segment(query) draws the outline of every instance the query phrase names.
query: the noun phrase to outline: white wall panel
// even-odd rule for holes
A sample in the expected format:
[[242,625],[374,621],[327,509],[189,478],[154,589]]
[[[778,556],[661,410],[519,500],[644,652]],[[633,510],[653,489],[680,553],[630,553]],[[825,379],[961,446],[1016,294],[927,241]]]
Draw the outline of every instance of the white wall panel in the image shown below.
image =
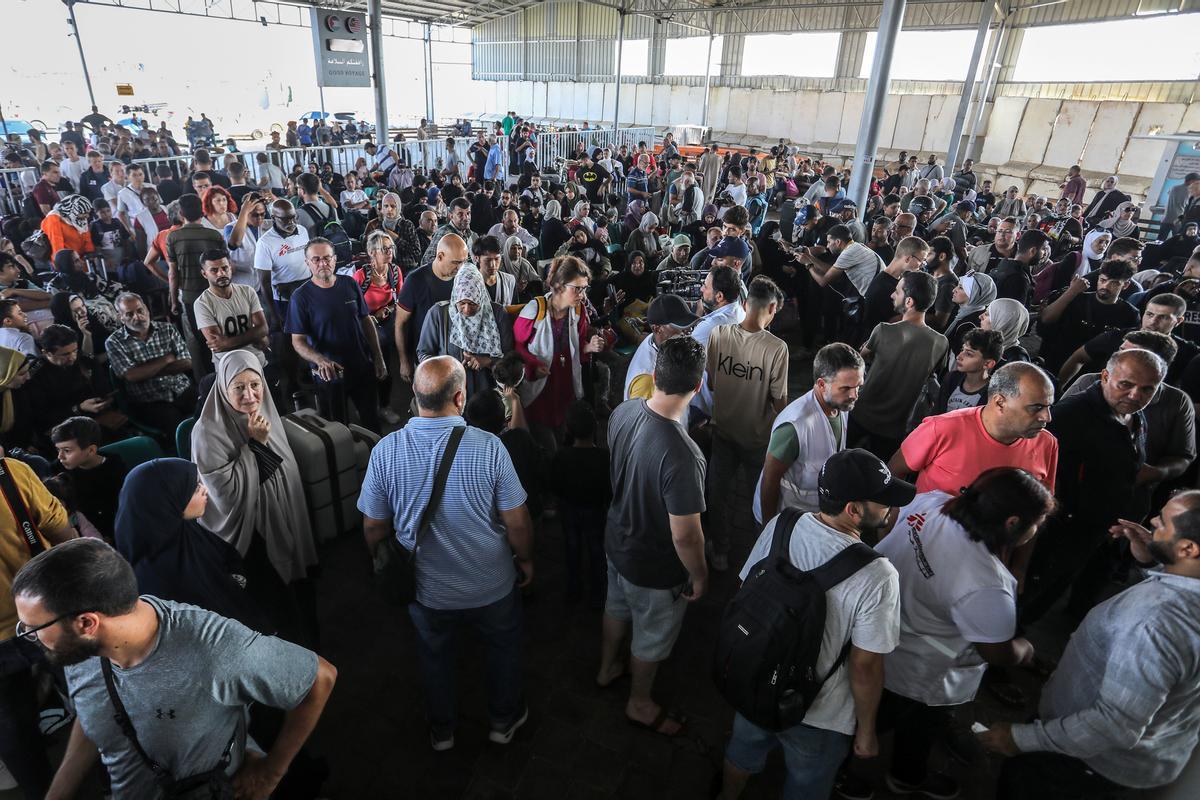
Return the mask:
[[548,82],[547,87],[546,116],[552,118],[559,118],[563,117],[563,94],[562,90],[563,84],[559,82]]
[[686,121],[687,124],[700,125],[702,121],[704,108],[705,96],[705,86],[692,86],[690,89]]
[[852,145],[857,141],[858,132],[865,103],[865,94],[854,92],[845,95],[839,127],[839,133],[838,142]]
[[[901,95],[889,94],[885,100],[879,132],[879,149],[894,149],[896,146],[894,142],[901,101]],[[855,128],[851,136],[856,137],[847,141],[856,141],[859,129]]]
[[654,102],[654,87],[650,84],[638,84],[636,87],[636,99],[635,114],[633,122],[640,125],[646,125],[651,124]]
[[545,80],[539,80],[533,83],[533,116],[549,116],[546,113],[546,84]]
[[921,147],[923,157],[931,152],[941,154],[947,152],[959,100],[958,96],[935,95],[930,98],[930,109],[927,119]]
[[672,124],[670,109],[671,86],[666,84],[655,84],[653,93],[652,124],[659,126],[667,126]]
[[1047,144],[1053,129],[1061,104],[1060,100],[1049,100],[1035,99],[1029,101],[1013,146],[1011,161],[1041,165],[1045,156]]
[[[1192,102],[1187,108],[1184,114],[1178,130],[1181,131],[1193,131],[1200,130],[1200,102]],[[1173,133],[1177,131],[1164,131],[1167,133]]]
[[1007,163],[1011,158],[1017,135],[1029,100],[1025,98],[1013,97],[998,97],[995,102],[988,120],[980,157],[983,163],[997,165]]
[[581,83],[569,83],[571,98],[571,105],[572,111],[569,117],[575,120],[580,121],[586,120],[588,115],[588,95],[587,84]]
[[[1146,135],[1155,127],[1168,134],[1184,130],[1196,130],[1181,126],[1186,108],[1183,104],[1163,103],[1143,103],[1131,132],[1135,135]],[[1130,140],[1120,164],[1118,173],[1153,176],[1164,147],[1159,143],[1142,140]]]
[[531,82],[515,82],[511,85],[516,88],[516,93],[517,99],[513,110],[518,110],[518,113],[524,116],[529,113],[534,107],[534,84]]
[[727,87],[714,87],[711,91],[709,102],[709,117],[708,122],[715,132],[729,130],[728,119],[728,109],[731,90]]
[[805,145],[812,144],[815,140],[815,126],[819,107],[820,93],[813,91],[801,91],[793,93],[793,111],[791,119],[790,138],[798,144]]
[[1091,133],[1099,104],[1095,102],[1079,101],[1064,101],[1055,120],[1043,162],[1050,166],[1065,168],[1079,163],[1085,147]]
[[683,85],[672,85],[670,90],[669,118],[672,124],[684,124],[688,122],[690,98],[690,87]]
[[911,150],[919,150],[923,144],[926,121],[929,113],[931,97],[926,95],[905,95],[901,97],[893,141],[893,147]]
[[819,142],[837,142],[840,130],[842,108],[845,101],[845,92],[824,92],[819,95],[817,118],[815,122],[814,141]]
[[1126,146],[1130,131],[1139,109],[1139,103],[1113,102],[1100,103],[1093,123],[1092,129],[1080,164],[1085,172],[1112,172]]
[[637,109],[637,85],[633,84],[622,84],[620,88],[620,115],[622,124],[634,124],[637,119],[636,113]]
[[773,93],[769,90],[749,90],[750,99],[749,104],[749,118],[747,128],[747,134],[758,137],[765,137],[769,135],[770,117],[772,110],[772,97]]
[[590,83],[588,86],[587,97],[588,95],[586,118],[594,124],[600,121],[603,117],[604,83]]
[[792,93],[773,91],[768,93],[769,97],[768,103],[769,121],[767,128],[767,134],[773,140],[780,138],[787,138],[791,120]]
[[746,134],[749,126],[751,94],[746,90],[730,90],[727,113],[728,117],[725,129],[735,134]]

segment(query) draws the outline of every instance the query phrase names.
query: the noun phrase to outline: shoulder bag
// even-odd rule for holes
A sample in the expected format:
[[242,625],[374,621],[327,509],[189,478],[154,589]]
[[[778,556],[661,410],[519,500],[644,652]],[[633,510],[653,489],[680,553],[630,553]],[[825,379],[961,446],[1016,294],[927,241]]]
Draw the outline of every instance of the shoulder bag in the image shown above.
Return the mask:
[[467,426],[456,426],[452,432],[441,457],[429,500],[419,519],[414,536],[414,549],[410,551],[402,545],[394,534],[387,537],[377,547],[374,558],[375,583],[384,601],[393,606],[406,606],[416,601],[416,552],[426,528],[440,504],[451,466]]

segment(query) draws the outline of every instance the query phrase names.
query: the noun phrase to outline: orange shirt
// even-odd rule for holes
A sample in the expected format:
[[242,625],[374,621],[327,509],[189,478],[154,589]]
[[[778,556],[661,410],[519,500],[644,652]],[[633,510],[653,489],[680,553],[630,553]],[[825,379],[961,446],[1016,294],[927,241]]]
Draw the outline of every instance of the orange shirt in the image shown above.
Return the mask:
[[95,251],[95,246],[91,239],[90,231],[80,232],[72,225],[68,223],[56,214],[50,214],[45,217],[41,224],[41,229],[49,240],[51,255],[63,249],[73,250],[82,256]]

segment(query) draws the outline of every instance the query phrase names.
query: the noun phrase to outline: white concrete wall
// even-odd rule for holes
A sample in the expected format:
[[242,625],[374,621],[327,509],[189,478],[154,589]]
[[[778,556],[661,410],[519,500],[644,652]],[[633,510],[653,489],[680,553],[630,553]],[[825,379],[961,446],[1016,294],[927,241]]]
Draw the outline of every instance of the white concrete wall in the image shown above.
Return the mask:
[[[1093,185],[1114,172],[1123,176],[1122,188],[1137,196],[1145,193],[1161,153],[1161,145],[1130,138],[1157,128],[1167,133],[1200,126],[1200,104],[1042,99],[1001,96],[990,110],[982,137],[978,172],[1007,185],[1016,184],[1024,191],[1055,193],[1069,165],[1080,164]],[[714,87],[710,92],[708,120],[717,141],[724,143],[770,143],[781,137],[826,156],[849,157],[854,151],[864,100],[863,92],[787,91]],[[528,82],[496,82],[494,99],[488,94],[489,113],[502,113],[510,108],[533,117],[595,123],[612,117],[615,95],[612,83]],[[884,108],[879,147],[887,158],[902,150],[945,153],[958,101],[956,95],[891,94]],[[661,84],[624,84],[621,90],[621,123],[643,125],[700,124],[704,102],[704,87]]]

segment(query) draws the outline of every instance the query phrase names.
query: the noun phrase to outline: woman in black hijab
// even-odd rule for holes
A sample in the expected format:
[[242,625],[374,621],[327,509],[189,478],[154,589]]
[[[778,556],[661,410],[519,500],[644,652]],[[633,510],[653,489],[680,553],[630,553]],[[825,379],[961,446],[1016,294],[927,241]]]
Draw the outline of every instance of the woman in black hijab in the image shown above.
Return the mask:
[[197,521],[207,505],[207,493],[195,464],[178,458],[160,458],[141,464],[129,472],[121,491],[115,525],[115,543],[118,550],[132,565],[138,582],[139,592],[160,598],[194,605],[232,619],[262,633],[274,633],[274,628],[255,604],[245,589],[245,573],[237,550],[220,538],[201,527]]

